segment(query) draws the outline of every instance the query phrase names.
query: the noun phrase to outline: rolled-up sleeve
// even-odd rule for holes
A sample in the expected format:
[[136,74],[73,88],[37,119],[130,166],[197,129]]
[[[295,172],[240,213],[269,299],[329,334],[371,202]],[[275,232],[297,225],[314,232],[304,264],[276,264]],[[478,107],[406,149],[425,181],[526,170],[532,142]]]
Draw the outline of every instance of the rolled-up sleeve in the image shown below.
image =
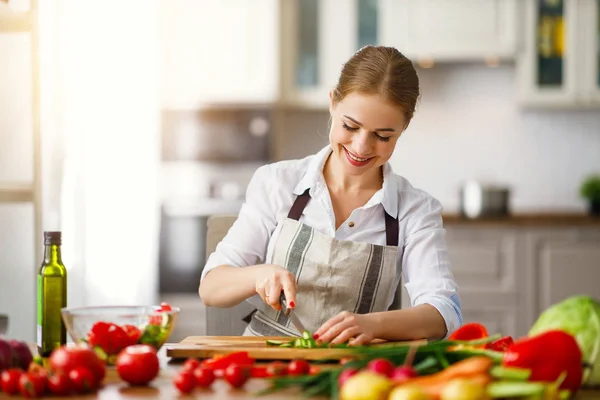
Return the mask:
[[275,190],[273,176],[270,165],[266,165],[257,169],[248,185],[245,201],[240,210],[238,217],[222,241],[218,243],[214,252],[209,256],[202,272],[201,279],[211,270],[220,265],[228,265],[236,267],[243,267],[258,264],[264,261],[267,247],[272,233],[276,226],[275,207],[273,196],[269,196],[270,191]]
[[441,215],[442,207],[439,201],[429,197],[416,209],[407,226],[407,234],[404,246],[402,262],[405,285],[413,307],[422,304],[429,304],[437,309],[445,320],[448,336],[463,324],[460,296],[458,292],[458,286],[454,280],[448,255],[444,229]]

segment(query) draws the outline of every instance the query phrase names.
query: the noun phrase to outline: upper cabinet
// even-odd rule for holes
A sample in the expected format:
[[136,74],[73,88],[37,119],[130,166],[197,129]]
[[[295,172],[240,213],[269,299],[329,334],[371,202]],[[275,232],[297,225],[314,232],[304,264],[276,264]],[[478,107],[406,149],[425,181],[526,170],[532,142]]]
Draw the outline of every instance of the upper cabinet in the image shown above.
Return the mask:
[[518,60],[520,103],[525,106],[538,107],[600,107],[600,0],[527,0],[522,3],[524,19],[524,49]]
[[[344,62],[359,48],[359,44],[377,40],[377,24],[378,4],[377,0],[287,0],[281,2],[282,10],[281,32],[283,42],[281,60],[283,103],[290,105],[308,107],[327,107],[329,100],[329,92],[335,85]],[[359,9],[366,12],[360,14]]]
[[279,93],[279,0],[205,0],[199,1],[177,0],[160,0],[160,56],[159,63],[161,82],[161,100],[163,108],[194,109],[206,104],[253,103],[270,103],[277,100]]
[[382,44],[394,46],[415,61],[433,62],[440,61],[471,61],[509,59],[513,58],[517,50],[518,37],[517,16],[517,0],[400,0],[379,0],[381,11],[380,17]]

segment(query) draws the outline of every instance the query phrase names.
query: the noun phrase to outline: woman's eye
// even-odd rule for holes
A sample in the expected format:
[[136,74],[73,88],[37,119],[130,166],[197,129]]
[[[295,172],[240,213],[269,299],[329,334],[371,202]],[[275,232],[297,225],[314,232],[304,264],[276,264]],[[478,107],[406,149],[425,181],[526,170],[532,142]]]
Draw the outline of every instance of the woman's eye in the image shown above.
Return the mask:
[[344,122],[342,124],[344,129],[348,130],[349,131],[356,131],[360,128],[356,127],[352,127],[348,125]]
[[374,131],[375,136],[380,140],[384,142],[388,142],[390,139],[390,137],[386,137],[382,136],[375,132]]

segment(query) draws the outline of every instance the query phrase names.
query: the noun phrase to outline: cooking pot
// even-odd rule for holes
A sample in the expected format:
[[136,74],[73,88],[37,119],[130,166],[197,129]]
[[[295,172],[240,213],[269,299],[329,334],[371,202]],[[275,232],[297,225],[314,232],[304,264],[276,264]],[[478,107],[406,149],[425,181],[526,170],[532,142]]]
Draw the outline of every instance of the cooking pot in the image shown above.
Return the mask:
[[468,181],[461,187],[460,194],[460,206],[461,214],[467,218],[495,217],[499,217],[508,215],[509,211],[510,189],[508,187],[485,184],[475,181]]

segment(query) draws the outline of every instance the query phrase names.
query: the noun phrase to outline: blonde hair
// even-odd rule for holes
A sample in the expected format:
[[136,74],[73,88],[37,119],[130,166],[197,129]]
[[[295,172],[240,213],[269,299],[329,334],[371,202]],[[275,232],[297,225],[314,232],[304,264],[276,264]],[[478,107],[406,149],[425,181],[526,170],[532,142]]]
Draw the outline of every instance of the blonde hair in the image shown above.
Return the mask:
[[405,115],[407,125],[413,117],[417,102],[420,95],[418,76],[412,62],[396,49],[391,47],[369,45],[360,49],[344,64],[337,84],[333,90],[332,97],[334,104],[342,100],[348,95],[355,92],[368,95],[377,94],[401,108]]

